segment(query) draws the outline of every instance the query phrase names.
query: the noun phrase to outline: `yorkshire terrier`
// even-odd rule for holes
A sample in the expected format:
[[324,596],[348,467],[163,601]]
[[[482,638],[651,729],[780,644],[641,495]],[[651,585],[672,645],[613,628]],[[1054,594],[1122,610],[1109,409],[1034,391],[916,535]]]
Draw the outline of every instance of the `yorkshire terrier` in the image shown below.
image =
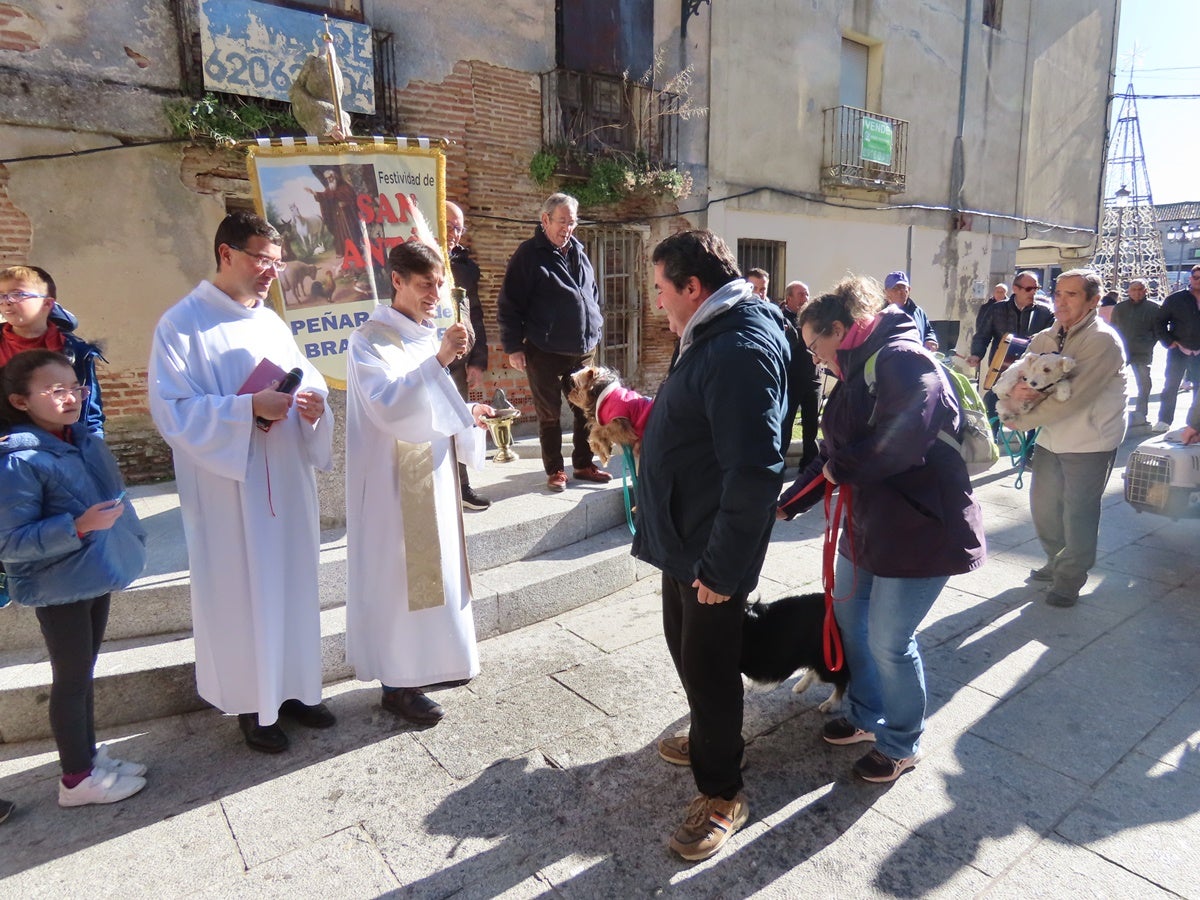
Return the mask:
[[624,387],[616,371],[602,366],[587,366],[571,374],[572,388],[568,394],[568,401],[585,412],[590,431],[589,445],[603,465],[607,465],[617,446],[630,446],[636,456],[640,451],[641,439],[653,400]]

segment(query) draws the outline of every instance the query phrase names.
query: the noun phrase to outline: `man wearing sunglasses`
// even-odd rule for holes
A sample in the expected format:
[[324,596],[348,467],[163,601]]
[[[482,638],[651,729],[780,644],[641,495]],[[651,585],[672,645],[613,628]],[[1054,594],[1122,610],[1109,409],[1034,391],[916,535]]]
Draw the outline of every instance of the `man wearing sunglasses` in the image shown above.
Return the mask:
[[[1009,333],[1019,338],[1027,338],[1051,326],[1055,320],[1053,308],[1050,304],[1037,296],[1040,284],[1036,273],[1026,270],[1018,273],[1013,283],[1014,293],[1009,299],[991,304],[989,315],[980,323],[984,329],[976,332],[972,339],[968,366],[975,367],[982,361],[990,361],[1004,336]],[[984,393],[984,401],[989,419],[993,422],[997,421],[995,392],[989,390]]]
[[96,361],[104,359],[99,346],[74,335],[77,318],[56,302],[56,284],[48,272],[35,266],[11,266],[0,270],[0,314],[5,318],[0,330],[0,367],[4,366],[16,353],[33,349],[47,349],[61,353],[70,359],[79,383],[89,389],[81,419],[91,434],[103,438],[104,417],[100,388],[96,373]]
[[[151,414],[172,451],[189,558],[198,693],[226,714],[237,714],[246,745],[259,752],[274,753],[288,749],[289,739],[276,720],[283,715],[309,728],[333,726],[335,718],[321,701],[322,678],[318,574],[320,539],[315,469],[332,467],[332,415],[325,407],[326,382],[298,349],[287,324],[264,302],[272,282],[283,268],[280,233],[262,217],[235,211],[220,224],[213,242],[218,271],[163,315],[155,331],[148,375]],[[276,390],[279,382],[248,386],[248,378],[265,359],[284,370],[298,369],[303,374],[296,396]]]

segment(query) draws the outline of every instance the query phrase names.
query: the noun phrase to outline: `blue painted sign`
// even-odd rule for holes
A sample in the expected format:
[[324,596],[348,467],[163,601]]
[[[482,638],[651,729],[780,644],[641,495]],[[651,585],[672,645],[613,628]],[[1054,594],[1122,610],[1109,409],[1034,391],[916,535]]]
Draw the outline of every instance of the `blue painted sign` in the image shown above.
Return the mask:
[[[306,56],[323,47],[324,20],[320,15],[244,0],[199,0],[204,82],[206,89],[287,102],[289,89]],[[369,114],[375,111],[373,51],[370,26],[330,18],[329,24],[337,60],[344,79],[343,109],[349,112]]]

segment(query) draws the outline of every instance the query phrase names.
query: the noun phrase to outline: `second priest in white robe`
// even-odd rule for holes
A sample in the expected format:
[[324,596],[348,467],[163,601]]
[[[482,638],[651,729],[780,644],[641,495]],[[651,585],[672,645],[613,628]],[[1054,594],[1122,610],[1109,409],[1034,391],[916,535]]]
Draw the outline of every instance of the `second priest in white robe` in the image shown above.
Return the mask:
[[479,668],[457,473],[458,459],[480,469],[484,454],[484,434],[436,355],[442,345],[435,328],[389,306],[379,306],[348,342],[347,369],[346,483],[348,564],[346,657],[361,680],[378,680],[391,688],[413,688],[474,677]]

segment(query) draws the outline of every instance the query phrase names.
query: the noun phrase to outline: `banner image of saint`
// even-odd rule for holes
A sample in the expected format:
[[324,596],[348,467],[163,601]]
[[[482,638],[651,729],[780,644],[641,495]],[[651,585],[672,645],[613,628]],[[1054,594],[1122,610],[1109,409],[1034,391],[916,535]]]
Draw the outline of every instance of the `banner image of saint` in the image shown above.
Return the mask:
[[[344,354],[349,333],[365,321],[377,303],[391,303],[391,289],[386,260],[392,245],[417,238],[419,216],[445,251],[444,200],[444,158],[441,149],[372,139],[372,143],[325,146],[317,144],[262,144],[249,147],[249,167],[259,212],[281,232],[284,267],[272,292],[276,307],[289,324],[303,352],[333,385],[344,384]],[[437,314],[441,328],[453,322],[452,308]]]

